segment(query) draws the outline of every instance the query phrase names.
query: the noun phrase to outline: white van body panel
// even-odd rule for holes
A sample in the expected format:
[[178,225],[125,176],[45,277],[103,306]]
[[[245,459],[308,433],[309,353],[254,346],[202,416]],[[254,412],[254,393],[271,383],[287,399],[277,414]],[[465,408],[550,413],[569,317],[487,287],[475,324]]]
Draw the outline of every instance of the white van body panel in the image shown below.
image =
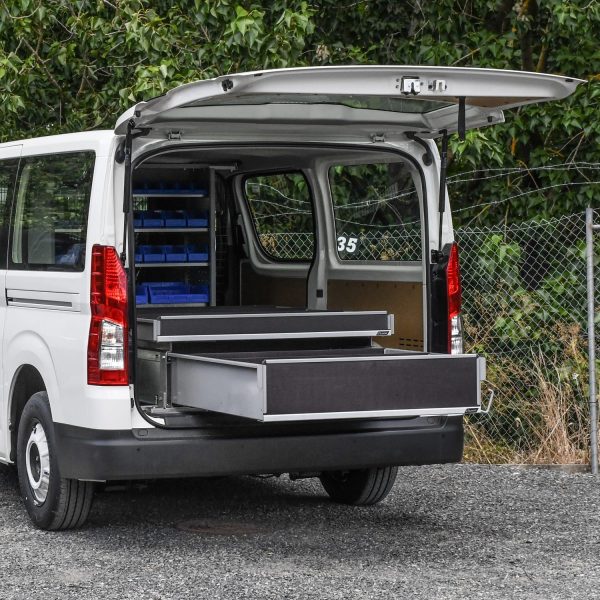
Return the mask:
[[106,156],[110,153],[114,138],[114,132],[107,130],[99,130],[95,131],[91,131],[40,137],[20,140],[16,142],[12,142],[0,144],[0,150],[8,148],[16,143],[23,146],[22,156],[42,154],[52,154],[60,152],[67,152],[87,149],[94,150],[97,156]]
[[[6,327],[3,337],[4,374],[3,378],[4,390],[10,390],[22,366],[30,365],[37,369],[46,385],[54,422],[107,430],[131,428],[131,412],[128,387],[100,387],[87,385],[87,344],[90,322],[90,271],[91,249],[94,244],[115,244],[114,207],[112,191],[112,176],[114,165],[114,150],[118,141],[112,130],[47,137],[23,141],[23,156],[29,156],[90,150],[96,154],[90,200],[86,241],[86,260],[84,272],[31,271],[12,269],[2,274],[5,284],[1,302],[8,300]],[[5,393],[2,414],[2,425],[10,420],[10,393]],[[10,448],[3,434],[0,457],[7,458]],[[9,151],[9,147],[1,145],[0,153]]]

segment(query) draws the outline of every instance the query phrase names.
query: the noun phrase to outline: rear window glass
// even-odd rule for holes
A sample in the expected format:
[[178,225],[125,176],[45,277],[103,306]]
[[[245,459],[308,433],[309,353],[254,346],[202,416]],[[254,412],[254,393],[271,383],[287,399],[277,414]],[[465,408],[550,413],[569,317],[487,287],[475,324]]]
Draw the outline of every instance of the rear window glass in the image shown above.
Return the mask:
[[405,162],[378,163],[332,166],[328,172],[335,220],[337,249],[340,259],[350,261],[420,261],[422,252],[420,207],[419,198],[411,172]]
[[314,236],[314,224],[313,207],[308,183],[303,173],[293,172],[248,177],[245,182],[245,194],[259,243],[266,254],[278,260],[311,261],[313,256]]
[[87,219],[95,156],[92,151],[27,157],[21,160],[15,201],[11,240],[10,266],[17,269],[82,271],[84,267]]
[[211,100],[202,100],[185,105],[188,107],[217,106],[231,105],[236,106],[301,104],[310,105],[336,105],[354,109],[361,109],[414,114],[423,114],[451,106],[453,103],[418,98],[387,96],[353,95],[319,94],[251,94],[251,95],[227,97],[219,97],[218,102]]

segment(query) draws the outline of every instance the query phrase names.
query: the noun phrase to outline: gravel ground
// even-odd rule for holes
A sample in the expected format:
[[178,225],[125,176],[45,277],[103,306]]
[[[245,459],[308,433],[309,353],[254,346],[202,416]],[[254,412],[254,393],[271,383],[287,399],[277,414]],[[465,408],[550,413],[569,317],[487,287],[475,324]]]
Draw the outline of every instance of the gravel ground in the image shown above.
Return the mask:
[[161,482],[146,486],[111,489],[97,495],[88,526],[76,532],[51,533],[34,530],[21,504],[13,471],[0,466],[0,599],[100,598],[105,599],[265,598],[282,599],[415,598],[419,599],[510,598],[600,598],[600,480],[584,473],[572,474],[550,469],[456,465],[438,467],[401,468],[394,490],[383,503],[371,508],[352,508],[330,503],[315,480],[238,478]]

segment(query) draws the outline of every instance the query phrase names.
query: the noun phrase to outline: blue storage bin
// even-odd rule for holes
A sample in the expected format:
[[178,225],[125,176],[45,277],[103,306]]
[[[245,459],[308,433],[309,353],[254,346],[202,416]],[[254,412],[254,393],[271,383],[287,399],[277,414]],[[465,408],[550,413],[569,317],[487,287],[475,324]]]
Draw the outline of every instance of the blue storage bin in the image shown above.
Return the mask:
[[166,262],[185,262],[188,260],[186,246],[184,245],[167,245],[163,247],[165,252],[166,258]]
[[157,210],[151,210],[149,211],[145,211],[142,216],[143,220],[143,228],[161,228],[165,226],[163,214],[163,211]]
[[147,196],[155,194],[190,195],[199,195],[208,196],[208,191],[206,188],[200,187],[193,183],[181,183],[177,182],[173,183],[157,182],[153,183],[144,183],[141,187],[132,189],[134,194],[140,196]]
[[188,262],[204,262],[208,261],[208,245],[204,245],[188,244],[186,247],[188,255]]
[[136,285],[136,305],[142,305],[148,303],[148,289],[146,284]]
[[179,281],[161,281],[159,282],[147,282],[143,284],[141,284],[145,286],[149,289],[151,287],[155,288],[168,287],[184,285],[187,285],[183,282]]
[[144,195],[149,193],[151,189],[151,184],[147,183],[149,182],[144,182],[141,187],[132,189],[134,195]]
[[148,287],[151,304],[173,304],[196,303],[205,303],[209,301],[209,289],[207,285],[191,285],[183,283],[167,283],[163,282],[159,284],[147,283]]
[[197,213],[193,212],[187,212],[187,227],[208,227],[208,212],[201,212]]
[[190,285],[190,294],[191,298],[190,302],[204,302],[208,303],[210,300],[209,290],[209,286],[205,284],[200,284],[196,285]]
[[137,247],[135,253],[135,263],[143,263],[144,259],[144,255],[143,254],[139,249],[139,247]]
[[135,209],[134,214],[134,218],[133,220],[134,228],[139,228],[143,227],[143,212]]
[[187,223],[186,213],[182,210],[175,210],[173,211],[165,211],[163,212],[165,227],[186,227]]
[[143,263],[165,263],[165,251],[163,246],[147,245],[141,245],[137,248],[143,256]]

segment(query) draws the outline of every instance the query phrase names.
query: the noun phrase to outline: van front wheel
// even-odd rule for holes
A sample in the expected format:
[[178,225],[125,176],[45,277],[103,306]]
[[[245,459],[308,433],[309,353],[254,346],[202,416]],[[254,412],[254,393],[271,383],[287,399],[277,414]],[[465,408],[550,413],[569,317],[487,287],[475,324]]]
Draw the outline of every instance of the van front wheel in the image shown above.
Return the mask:
[[375,468],[356,470],[325,472],[321,474],[320,480],[325,490],[333,501],[345,504],[358,505],[372,505],[378,503],[386,497],[392,488],[397,474],[397,467],[380,467]]
[[23,411],[19,425],[17,443],[17,462],[20,491],[27,511],[34,524],[43,530],[61,530],[77,528],[84,524],[90,512],[94,490],[93,483],[61,478],[55,449],[54,430],[48,398],[46,392],[38,392],[29,399]]

